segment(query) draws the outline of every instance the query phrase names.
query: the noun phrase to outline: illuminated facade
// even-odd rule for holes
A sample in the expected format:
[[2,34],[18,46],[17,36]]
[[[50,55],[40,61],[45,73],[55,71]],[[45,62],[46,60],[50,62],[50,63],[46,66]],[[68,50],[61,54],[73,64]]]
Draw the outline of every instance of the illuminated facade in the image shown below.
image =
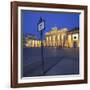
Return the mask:
[[[46,47],[67,47],[68,48],[77,47],[81,46],[78,44],[80,43],[79,40],[79,29],[76,29],[69,31],[67,28],[57,29],[57,27],[53,27],[55,28],[52,28],[49,32],[45,33],[45,40],[43,40],[43,46]],[[36,35],[27,35],[25,38],[25,45],[23,46],[28,47],[41,47],[41,40],[39,40],[34,36]]]
[[58,47],[56,46],[60,47],[64,47],[65,45],[66,38],[68,30],[67,28],[62,28],[64,29],[59,30],[55,27],[53,28],[52,29],[49,33],[48,31],[45,35],[47,37],[45,38],[46,42],[46,46],[51,46],[49,47],[53,46],[51,47]]
[[33,35],[27,35],[25,39],[25,45],[23,46],[28,47],[40,47],[41,45],[41,41],[36,39],[37,38]]
[[67,38],[67,47],[79,47],[80,45],[80,41],[79,30],[78,29],[74,29],[76,30],[68,31]]
[[53,27],[55,28],[51,28],[53,29],[49,31],[51,32],[47,32],[45,35],[45,46],[50,47],[71,47],[69,48],[74,47],[79,47],[79,30],[75,30],[77,29],[70,31],[66,28],[61,29],[57,29],[57,27]]

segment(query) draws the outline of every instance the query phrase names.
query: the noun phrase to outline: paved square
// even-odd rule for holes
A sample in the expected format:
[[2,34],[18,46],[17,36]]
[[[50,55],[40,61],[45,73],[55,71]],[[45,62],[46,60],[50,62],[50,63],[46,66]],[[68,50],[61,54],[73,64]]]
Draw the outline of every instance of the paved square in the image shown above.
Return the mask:
[[66,75],[79,74],[79,48],[60,48],[50,47],[47,47],[43,48],[43,59],[42,61],[41,54],[41,48],[23,48],[23,57],[22,64],[23,62],[22,69],[22,76],[25,77],[40,76],[58,75]]

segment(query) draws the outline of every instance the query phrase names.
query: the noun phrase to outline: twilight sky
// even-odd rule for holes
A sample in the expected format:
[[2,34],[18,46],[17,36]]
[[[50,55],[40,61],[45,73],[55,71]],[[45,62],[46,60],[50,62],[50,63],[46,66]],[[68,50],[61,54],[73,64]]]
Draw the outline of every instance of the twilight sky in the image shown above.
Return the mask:
[[79,27],[79,15],[81,14],[75,13],[64,13],[60,12],[62,13],[58,12],[59,13],[55,12],[44,12],[36,11],[26,10],[22,10],[21,15],[21,25],[22,31],[25,35],[27,33],[36,35],[36,36],[39,40],[40,36],[40,32],[38,32],[37,28],[37,24],[39,21],[40,17],[42,17],[45,21],[45,27],[46,27],[43,33],[44,33],[45,36],[45,32],[47,32],[51,30],[51,28],[55,27],[60,28],[68,28],[70,30],[76,27]]

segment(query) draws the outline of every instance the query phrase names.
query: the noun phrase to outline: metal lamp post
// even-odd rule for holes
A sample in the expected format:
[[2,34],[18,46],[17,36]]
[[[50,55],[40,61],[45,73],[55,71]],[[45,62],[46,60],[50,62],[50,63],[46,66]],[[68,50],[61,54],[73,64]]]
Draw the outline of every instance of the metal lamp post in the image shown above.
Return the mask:
[[44,62],[43,49],[43,31],[45,28],[45,19],[44,21],[41,17],[38,23],[38,31],[40,32],[41,40],[41,54],[42,66],[43,76],[45,74],[44,71]]

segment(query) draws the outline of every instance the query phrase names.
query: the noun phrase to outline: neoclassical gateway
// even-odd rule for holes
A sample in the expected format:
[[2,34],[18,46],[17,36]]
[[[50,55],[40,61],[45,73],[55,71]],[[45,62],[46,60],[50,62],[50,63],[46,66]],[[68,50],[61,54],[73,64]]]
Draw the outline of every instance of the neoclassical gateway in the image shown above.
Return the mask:
[[49,46],[58,47],[79,47],[79,30],[76,29],[74,30],[69,31],[67,28],[57,29],[57,27],[54,27],[54,29],[53,27],[51,31],[46,33],[45,36],[46,36],[45,39],[45,46]]
[[[77,28],[74,29],[69,31],[67,28],[57,29],[59,28],[55,27],[53,28],[48,32],[45,33],[45,40],[44,38],[43,43],[44,47],[65,47],[69,48],[74,47],[79,47],[79,40],[80,42],[79,37],[79,29]],[[40,47],[41,45],[41,41],[36,39],[37,38],[32,38],[32,35],[30,39],[30,36],[28,36],[25,41],[26,42],[25,45],[27,47]]]

